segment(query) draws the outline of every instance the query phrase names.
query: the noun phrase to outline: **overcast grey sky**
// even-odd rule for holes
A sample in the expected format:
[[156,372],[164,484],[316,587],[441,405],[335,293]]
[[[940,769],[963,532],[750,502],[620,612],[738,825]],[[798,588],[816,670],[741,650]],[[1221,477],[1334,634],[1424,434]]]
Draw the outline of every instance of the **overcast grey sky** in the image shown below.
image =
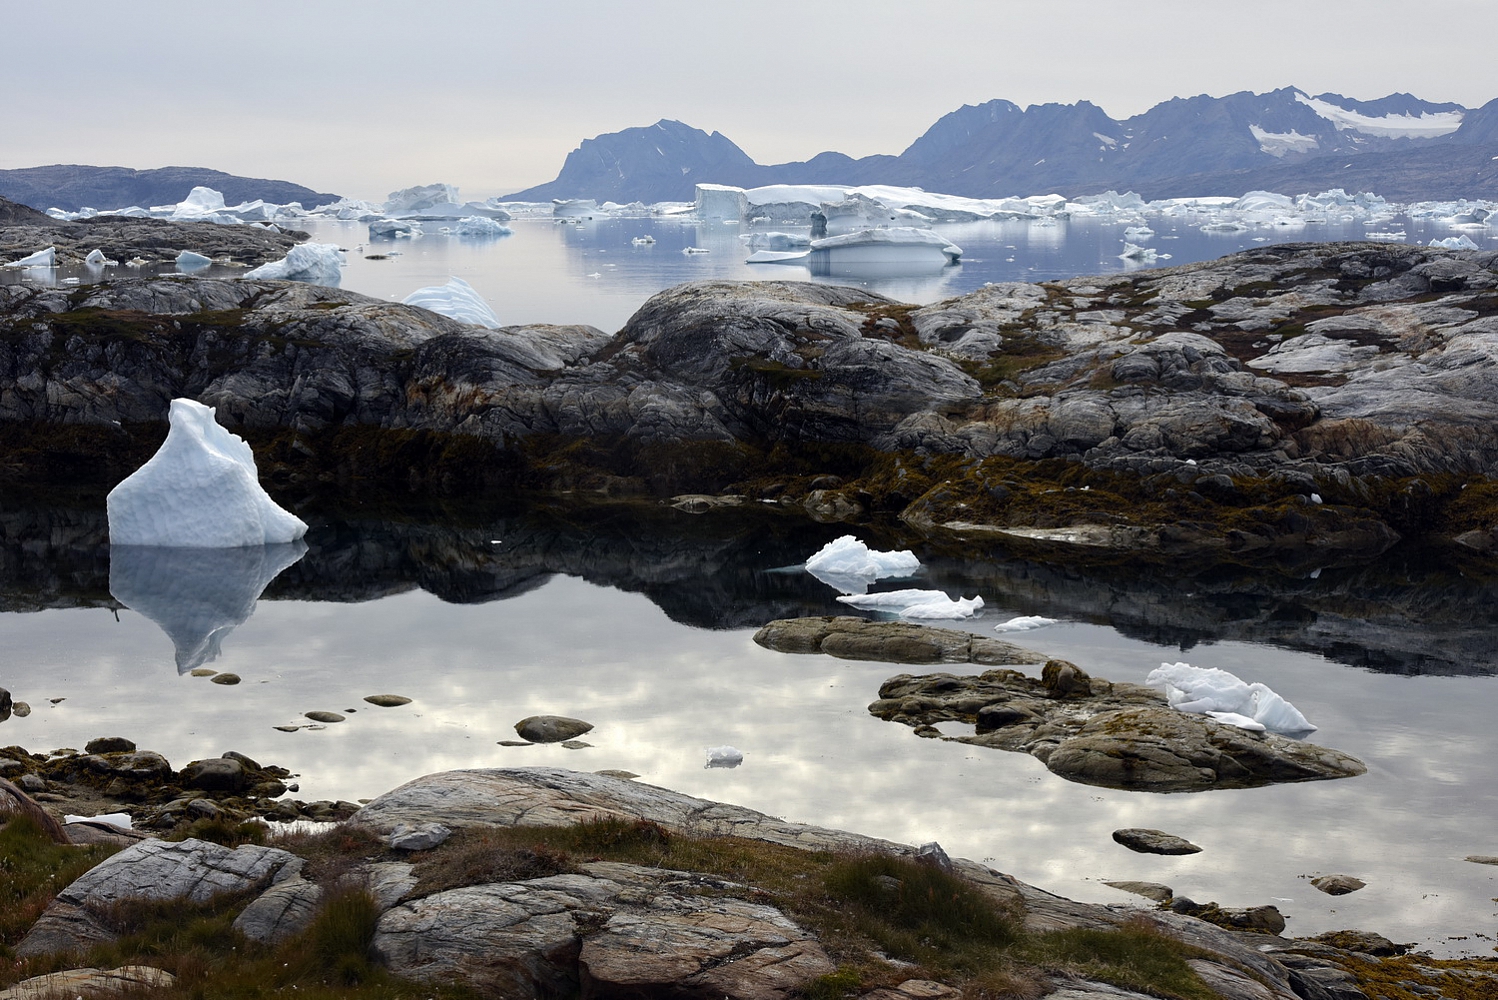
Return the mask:
[[1397,91],[1474,107],[1498,96],[1491,55],[1498,28],[1496,0],[1163,0],[1120,4],[1106,0],[949,0],[941,4],[886,0],[678,0],[495,2],[484,0],[260,0],[232,5],[78,0],[64,4],[4,3],[0,19],[7,41],[0,82],[9,99],[0,115],[0,168],[67,162],[132,166],[195,165],[295,181],[322,190],[379,200],[394,188],[438,181],[458,184],[467,198],[505,193],[554,178],[566,155],[584,138],[669,117],[728,136],[762,164],[804,158],[831,148],[854,156],[899,152],[944,113],[998,97],[1027,104],[1090,100],[1118,119],[1174,96],[1294,87],[1370,100]]

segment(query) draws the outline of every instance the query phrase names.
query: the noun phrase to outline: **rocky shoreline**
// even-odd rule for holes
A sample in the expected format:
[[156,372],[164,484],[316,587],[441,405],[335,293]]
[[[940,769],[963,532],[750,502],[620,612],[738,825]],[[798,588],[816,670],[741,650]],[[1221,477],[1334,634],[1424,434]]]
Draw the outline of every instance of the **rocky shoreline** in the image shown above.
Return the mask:
[[689,492],[728,502],[772,501],[826,520],[897,518],[921,531],[1083,553],[1319,565],[1380,553],[1403,537],[1488,552],[1496,540],[1498,376],[1490,349],[1498,335],[1498,276],[1494,254],[1365,243],[1268,246],[1208,263],[1032,285],[1002,284],[929,306],[912,308],[857,289],[783,282],[691,283],[657,294],[613,337],[590,327],[535,326],[486,331],[412,308],[328,288],[272,282],[175,278],[124,280],[74,289],[0,288],[0,437],[10,457],[2,477],[10,483],[91,482],[106,490],[159,444],[167,400],[186,395],[218,407],[219,419],[254,444],[269,489],[292,502],[317,495],[482,494],[509,488],[662,498]]
[[[992,989],[955,968],[940,974],[931,957],[907,963],[831,928],[791,886],[831,865],[863,870],[876,858],[895,901],[903,883],[935,879],[995,914],[1032,950],[1047,942],[1117,938],[1144,949],[1165,946],[1195,983],[1191,994],[1107,964],[1056,959],[1009,966],[1011,995],[1062,1000],[1134,1000],[1140,988],[1168,996],[1214,996],[1230,1000],[1354,1000],[1397,995],[1370,989],[1395,976],[1410,984],[1435,983],[1454,999],[1498,986],[1491,963],[1396,957],[1399,950],[1377,935],[1350,932],[1297,941],[1246,922],[1246,913],[1177,899],[1159,909],[1072,903],[972,861],[947,858],[938,845],[912,847],[795,823],[615,777],[549,768],[449,771],[416,779],[373,800],[341,826],[340,861],[316,838],[229,847],[198,840],[139,840],[64,886],[14,946],[18,958],[68,968],[48,955],[96,953],[121,941],[120,919],[139,903],[179,901],[185,908],[220,905],[246,949],[294,947],[332,901],[357,892],[374,908],[370,953],[392,974],[434,984],[448,978],[507,996],[542,996],[571,991],[598,997],[650,992],[770,1000],[809,995],[836,983],[841,995],[891,1000],[954,1000]],[[679,860],[674,844],[702,859],[696,871],[615,859],[652,855]],[[712,858],[726,849],[749,882],[727,877]],[[588,844],[578,860],[542,843]],[[87,974],[74,971],[70,980],[38,980],[33,986],[72,987]],[[137,985],[147,973],[133,967],[110,974]],[[806,871],[782,883],[771,871]]]
[[220,225],[208,222],[179,222],[162,219],[104,216],[63,223],[37,212],[26,215],[0,207],[0,265],[20,259],[34,252],[55,247],[58,266],[81,266],[90,252],[98,250],[121,267],[130,261],[140,264],[172,264],[182,251],[192,251],[220,263],[251,267],[283,258],[294,245],[307,241],[309,234],[296,230],[272,230],[250,225]]

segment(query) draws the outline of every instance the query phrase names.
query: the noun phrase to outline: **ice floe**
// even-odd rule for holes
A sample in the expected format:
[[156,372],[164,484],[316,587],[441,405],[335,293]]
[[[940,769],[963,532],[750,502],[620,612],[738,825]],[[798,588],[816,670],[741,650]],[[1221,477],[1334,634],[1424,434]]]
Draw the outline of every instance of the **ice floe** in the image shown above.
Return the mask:
[[498,317],[482,296],[465,281],[453,276],[446,285],[424,287],[416,290],[402,300],[403,304],[421,307],[465,323],[480,325],[490,329],[498,329],[501,325]]
[[213,263],[212,259],[204,255],[188,250],[182,250],[175,259],[176,269],[183,272],[190,272],[200,270],[209,266]]
[[308,525],[275,503],[260,485],[253,454],[247,443],[217,423],[214,409],[195,401],[181,398],[172,400],[169,411],[170,427],[165,441],[155,455],[107,494],[106,506],[111,544],[187,547],[231,547],[280,543],[301,539]]
[[507,236],[513,233],[512,228],[486,216],[469,216],[460,219],[452,229],[453,235],[472,237],[492,237]]
[[117,812],[89,816],[68,814],[64,814],[63,823],[87,822],[108,824],[126,830],[132,829],[132,818],[129,813]]
[[862,589],[878,579],[908,577],[919,571],[921,563],[910,550],[887,551],[873,550],[853,535],[844,535],[825,545],[805,562],[806,571],[824,582],[848,592]]
[[56,252],[55,247],[48,247],[6,264],[2,266],[14,268],[24,268],[37,267],[48,268],[56,266]]
[[1033,615],[1031,616],[1017,616],[994,626],[994,631],[1003,632],[1024,631],[1048,626],[1057,623],[1056,619]]
[[107,258],[100,248],[93,250],[85,257],[84,264],[89,267],[94,268],[100,268],[108,266],[118,266],[118,261]]
[[281,260],[263,265],[245,273],[243,277],[247,279],[267,279],[288,280],[337,287],[341,280],[341,267],[344,263],[342,249],[335,244],[305,243],[292,247],[287,256]]
[[953,599],[943,592],[934,590],[908,589],[870,594],[839,595],[836,600],[856,608],[890,613],[906,619],[963,619],[971,617],[985,605],[981,596]]
[[724,745],[720,746],[707,748],[705,768],[734,768],[743,763],[744,754],[734,746]]
[[1146,677],[1146,685],[1164,688],[1169,704],[1180,711],[1197,714],[1208,714],[1221,721],[1244,728],[1256,728],[1241,723],[1246,719],[1263,728],[1276,733],[1306,733],[1317,729],[1294,706],[1262,683],[1247,683],[1231,673],[1215,668],[1202,668],[1179,662],[1173,664],[1163,663]]
[[371,239],[410,237],[423,234],[421,222],[388,218],[380,218],[368,221],[368,234]]
[[1433,239],[1429,242],[1429,246],[1458,250],[1476,250],[1480,247],[1466,235],[1440,239]]

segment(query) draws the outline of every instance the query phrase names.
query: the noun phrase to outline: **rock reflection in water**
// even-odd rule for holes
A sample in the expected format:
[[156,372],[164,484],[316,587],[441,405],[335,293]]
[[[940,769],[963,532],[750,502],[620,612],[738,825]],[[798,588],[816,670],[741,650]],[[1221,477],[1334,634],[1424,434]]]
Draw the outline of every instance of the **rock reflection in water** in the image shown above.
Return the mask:
[[301,540],[276,545],[229,548],[186,548],[147,546],[111,546],[110,552],[109,590],[117,601],[156,623],[173,642],[179,675],[218,658],[224,638],[253,614],[259,596],[277,575],[300,560],[308,548]]

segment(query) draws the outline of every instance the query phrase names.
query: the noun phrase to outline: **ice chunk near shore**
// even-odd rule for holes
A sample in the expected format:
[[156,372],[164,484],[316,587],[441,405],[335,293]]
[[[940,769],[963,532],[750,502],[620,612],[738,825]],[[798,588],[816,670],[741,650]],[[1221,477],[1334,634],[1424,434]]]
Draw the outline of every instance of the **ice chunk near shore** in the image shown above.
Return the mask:
[[212,259],[204,255],[187,250],[182,250],[175,259],[175,267],[182,272],[188,272],[200,270],[212,265]]
[[1456,250],[1475,250],[1479,249],[1478,245],[1467,236],[1450,237],[1442,239],[1432,239],[1428,245],[1432,247],[1439,247]]
[[1173,664],[1163,663],[1146,677],[1146,685],[1164,688],[1169,704],[1180,711],[1197,714],[1208,714],[1230,724],[1239,725],[1233,718],[1246,718],[1275,733],[1306,733],[1317,729],[1294,706],[1262,683],[1249,684],[1229,672],[1214,668],[1202,668],[1179,662]]
[[1125,241],[1123,252],[1118,255],[1121,260],[1152,261],[1159,257],[1158,251],[1152,247],[1141,246]]
[[342,251],[336,244],[305,243],[294,246],[282,260],[263,265],[245,273],[242,277],[248,279],[264,279],[287,280],[337,287],[341,281]]
[[132,829],[132,818],[129,813],[115,812],[89,816],[69,814],[65,814],[63,820],[67,824],[80,822],[97,823],[103,823],[127,830]]
[[863,589],[876,580],[891,577],[907,577],[920,570],[920,562],[910,550],[888,551],[873,550],[853,535],[844,535],[825,545],[805,562],[806,570],[821,581],[846,592]]
[[189,399],[179,398],[170,403],[168,436],[154,456],[107,494],[110,544],[204,548],[268,545],[298,540],[307,532],[307,524],[275,503],[260,485],[256,465],[249,444],[217,423],[214,409]]
[[745,755],[737,748],[727,745],[714,747],[709,747],[706,752],[707,756],[705,768],[734,768],[742,764]]
[[56,266],[56,252],[55,247],[50,247],[40,250],[17,260],[8,263],[2,266],[15,268],[32,267],[42,267],[47,268]]
[[85,265],[92,268],[99,268],[109,266],[118,266],[119,262],[106,257],[101,249],[95,249],[86,256],[84,262]]
[[402,300],[403,304],[421,307],[465,323],[480,325],[490,329],[498,329],[501,325],[498,317],[481,295],[466,282],[454,276],[444,286],[429,286],[418,289]]
[[453,233],[458,236],[479,237],[492,237],[507,236],[513,234],[513,229],[488,217],[475,215],[460,219],[453,228]]
[[1040,616],[1017,616],[994,626],[994,630],[998,632],[1024,631],[1051,625],[1057,623],[1056,619]]
[[952,599],[942,591],[913,589],[860,595],[841,595],[835,600],[857,608],[892,613],[906,619],[957,619],[970,618],[985,605],[981,596]]

